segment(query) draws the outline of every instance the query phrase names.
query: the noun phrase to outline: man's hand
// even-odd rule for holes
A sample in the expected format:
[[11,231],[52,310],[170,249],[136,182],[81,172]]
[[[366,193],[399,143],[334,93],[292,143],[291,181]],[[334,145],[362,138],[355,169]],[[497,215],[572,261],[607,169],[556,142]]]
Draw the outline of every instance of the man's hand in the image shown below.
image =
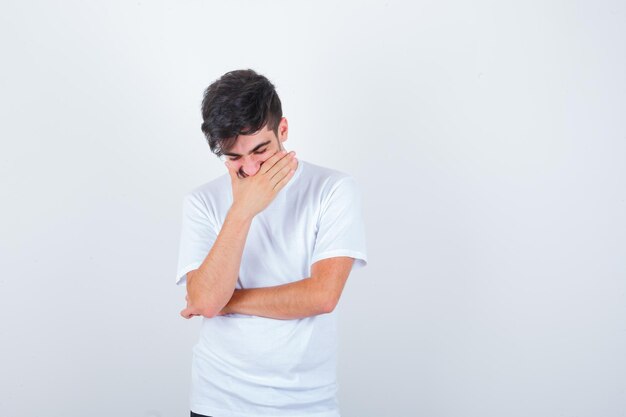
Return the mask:
[[187,304],[185,309],[184,309],[180,312],[181,316],[187,319],[189,319],[192,317],[196,316],[200,316],[202,315],[199,310],[190,306],[189,301],[188,295],[187,294],[185,298]]
[[294,152],[279,151],[264,162],[257,173],[252,176],[244,178],[239,178],[235,169],[230,166],[228,161],[225,162],[230,175],[233,194],[233,207],[238,211],[245,216],[253,217],[265,209],[294,174],[297,164]]
[[[187,305],[185,309],[184,309],[180,312],[181,316],[187,319],[189,319],[195,316],[201,316],[200,312],[196,309],[190,306],[189,303],[189,298],[187,294],[185,298],[186,299]],[[219,316],[227,314],[229,314],[227,309],[228,305],[228,303],[218,314]],[[237,291],[237,289],[234,290]]]

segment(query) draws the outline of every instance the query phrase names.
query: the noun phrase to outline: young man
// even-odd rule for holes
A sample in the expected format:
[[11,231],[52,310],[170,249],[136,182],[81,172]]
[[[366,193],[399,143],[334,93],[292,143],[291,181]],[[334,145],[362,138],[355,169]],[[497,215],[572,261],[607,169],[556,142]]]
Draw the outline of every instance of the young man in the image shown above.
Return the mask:
[[359,189],[352,176],[298,159],[293,152],[287,153],[282,144],[288,139],[288,122],[282,115],[281,102],[271,81],[251,70],[237,70],[226,73],[206,89],[202,103],[203,130],[212,152],[224,160],[229,172],[196,188],[185,195],[176,285],[187,284],[187,306],[180,314],[186,318],[202,316],[201,334],[193,350],[191,392],[190,396],[191,416],[232,417],[340,417],[337,399],[336,364],[337,344],[335,308],[351,270],[367,265],[366,247]]

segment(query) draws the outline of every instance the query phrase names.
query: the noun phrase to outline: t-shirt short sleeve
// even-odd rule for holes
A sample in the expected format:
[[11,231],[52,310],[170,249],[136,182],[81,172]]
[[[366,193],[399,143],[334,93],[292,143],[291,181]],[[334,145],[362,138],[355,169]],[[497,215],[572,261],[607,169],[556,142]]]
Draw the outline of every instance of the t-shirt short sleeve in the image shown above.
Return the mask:
[[362,208],[360,190],[355,180],[350,176],[346,176],[337,181],[324,197],[322,203],[316,240],[310,265],[322,259],[343,256],[351,257],[355,259],[352,270],[365,266],[367,261],[364,222]]
[[207,207],[201,198],[193,194],[187,194],[183,201],[182,220],[176,281],[176,285],[181,285],[186,284],[186,275],[188,272],[198,268],[203,262],[217,238],[217,231],[214,224],[209,215]]

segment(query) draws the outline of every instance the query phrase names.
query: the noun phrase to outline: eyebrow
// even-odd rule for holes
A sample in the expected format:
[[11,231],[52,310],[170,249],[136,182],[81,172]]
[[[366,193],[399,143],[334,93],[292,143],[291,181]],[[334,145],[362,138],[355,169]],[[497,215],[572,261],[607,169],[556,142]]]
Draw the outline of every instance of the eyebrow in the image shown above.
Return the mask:
[[[254,147],[249,153],[250,154],[254,153],[257,150],[262,147],[271,143],[271,140],[268,140],[268,141],[261,143]],[[231,156],[243,156],[241,155],[236,153],[224,152],[223,153],[224,155]]]

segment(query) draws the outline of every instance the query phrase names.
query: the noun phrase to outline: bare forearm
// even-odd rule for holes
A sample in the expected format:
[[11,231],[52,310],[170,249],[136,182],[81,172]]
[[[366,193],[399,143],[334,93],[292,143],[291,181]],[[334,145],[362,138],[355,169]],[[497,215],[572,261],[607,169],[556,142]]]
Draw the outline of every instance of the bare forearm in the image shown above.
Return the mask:
[[232,296],[238,278],[242,254],[253,217],[244,215],[232,207],[228,213],[216,240],[210,251],[199,268],[187,281],[187,290],[189,298],[189,304],[199,309],[206,316],[212,316],[221,310]]
[[307,278],[298,281],[276,286],[235,290],[230,300],[222,310],[220,314],[227,314],[234,313],[254,315],[278,319],[297,319],[326,313],[319,288],[311,278]]

